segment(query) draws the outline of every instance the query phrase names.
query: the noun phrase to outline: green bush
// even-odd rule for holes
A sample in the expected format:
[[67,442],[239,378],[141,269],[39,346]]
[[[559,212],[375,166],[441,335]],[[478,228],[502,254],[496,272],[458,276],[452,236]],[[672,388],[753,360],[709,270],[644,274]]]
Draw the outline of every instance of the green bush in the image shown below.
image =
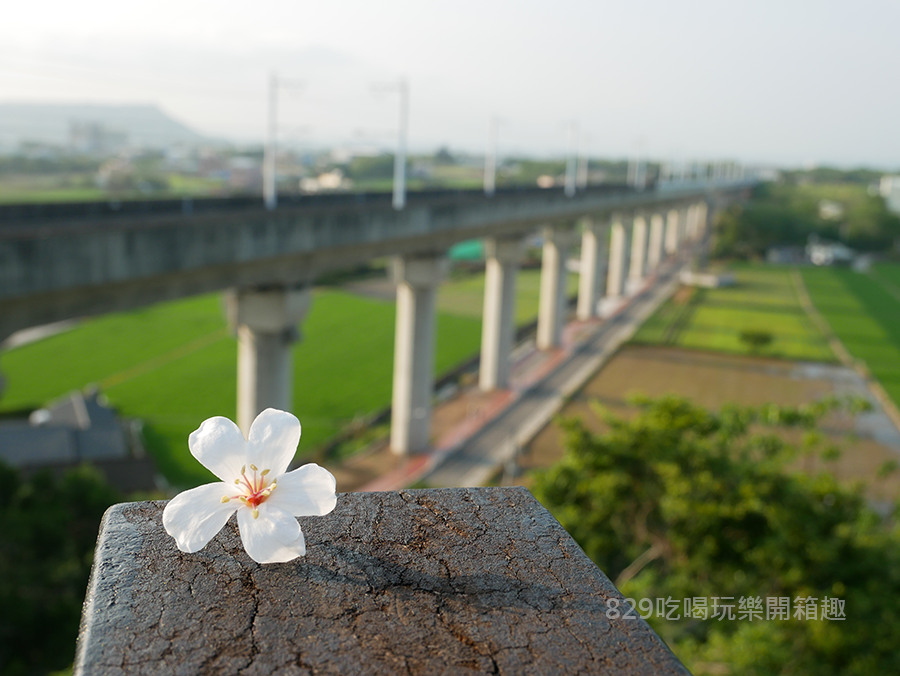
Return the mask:
[[749,350],[754,353],[758,352],[763,348],[767,346],[773,342],[774,337],[771,332],[760,330],[744,330],[739,333],[739,338],[742,343],[746,344]]
[[845,602],[846,619],[730,620],[693,618],[661,619],[654,614],[648,620],[694,673],[852,675],[900,673],[900,604],[900,531],[870,509],[860,491],[843,489],[829,474],[811,477],[792,474],[785,466],[798,452],[775,434],[760,432],[761,426],[798,426],[811,432],[834,401],[800,409],[727,407],[717,414],[676,397],[642,401],[643,410],[631,422],[606,415],[610,430],[601,436],[590,433],[578,420],[565,421],[567,455],[558,465],[537,475],[534,492],[597,564],[615,581],[624,595],[635,599],[732,597],[736,609],[740,598],[839,598]]

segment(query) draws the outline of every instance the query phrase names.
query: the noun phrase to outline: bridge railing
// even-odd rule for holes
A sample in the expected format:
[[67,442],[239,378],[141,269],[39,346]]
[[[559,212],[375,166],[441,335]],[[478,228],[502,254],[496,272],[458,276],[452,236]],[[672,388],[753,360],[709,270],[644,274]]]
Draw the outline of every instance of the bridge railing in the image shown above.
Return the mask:
[[[261,197],[255,194],[231,197],[213,197],[168,199],[106,200],[75,202],[22,203],[0,205],[0,226],[61,220],[75,220],[151,216],[204,214],[250,210],[263,212],[264,208]],[[287,193],[278,196],[279,209],[343,207],[357,205],[390,207],[392,197],[391,192],[342,192],[309,194]],[[487,197],[481,189],[434,189],[411,191],[407,192],[407,203],[442,200],[497,199],[509,196],[548,193],[551,189],[528,186],[498,188],[493,197]],[[631,193],[634,189],[623,184],[603,184],[585,189],[593,194]]]

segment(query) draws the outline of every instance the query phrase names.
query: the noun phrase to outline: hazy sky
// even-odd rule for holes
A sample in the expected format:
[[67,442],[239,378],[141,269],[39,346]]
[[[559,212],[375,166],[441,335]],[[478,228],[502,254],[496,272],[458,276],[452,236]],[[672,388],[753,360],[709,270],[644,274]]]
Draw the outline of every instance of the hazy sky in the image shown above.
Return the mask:
[[7,1],[0,24],[0,101],[151,102],[203,134],[247,141],[263,138],[268,71],[304,82],[303,89],[283,90],[279,110],[285,138],[312,145],[366,143],[388,146],[397,122],[397,95],[374,95],[370,85],[408,76],[411,89],[410,142],[413,148],[432,149],[441,144],[482,153],[491,116],[502,117],[501,152],[561,153],[566,145],[565,121],[577,119],[588,136],[592,155],[624,156],[641,143],[651,157],[723,158],[797,164],[816,162],[900,167],[900,2],[895,0],[815,1],[784,0],[718,1],[457,0],[439,3],[407,0],[234,1],[164,0],[142,3],[103,0],[24,2]]

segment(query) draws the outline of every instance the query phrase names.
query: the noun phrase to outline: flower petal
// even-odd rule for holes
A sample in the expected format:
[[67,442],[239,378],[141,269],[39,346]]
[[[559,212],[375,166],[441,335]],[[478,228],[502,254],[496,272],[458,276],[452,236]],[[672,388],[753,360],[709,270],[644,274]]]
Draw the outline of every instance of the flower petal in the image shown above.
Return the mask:
[[306,554],[305,541],[298,522],[295,518],[278,509],[269,507],[267,503],[263,503],[259,506],[258,517],[254,519],[250,509],[239,509],[238,514],[238,523],[241,536],[247,554],[259,564],[285,562]]
[[163,512],[163,522],[166,532],[175,539],[178,547],[181,551],[192,553],[201,549],[218,533],[241,503],[237,501],[222,503],[221,498],[235,488],[219,482],[198,487],[184,492],[169,501]]
[[294,516],[318,516],[330,513],[336,506],[336,479],[330,472],[314,463],[310,463],[290,472],[277,477],[277,486],[267,501],[269,505]]
[[231,483],[241,476],[241,467],[246,463],[247,443],[237,425],[225,417],[218,416],[205,420],[189,437],[189,447],[192,454],[203,465],[226,483]]
[[260,470],[270,469],[274,477],[283,474],[286,470],[296,451],[301,434],[301,426],[299,420],[290,413],[270,408],[258,415],[251,425],[247,450],[246,462],[255,464]]

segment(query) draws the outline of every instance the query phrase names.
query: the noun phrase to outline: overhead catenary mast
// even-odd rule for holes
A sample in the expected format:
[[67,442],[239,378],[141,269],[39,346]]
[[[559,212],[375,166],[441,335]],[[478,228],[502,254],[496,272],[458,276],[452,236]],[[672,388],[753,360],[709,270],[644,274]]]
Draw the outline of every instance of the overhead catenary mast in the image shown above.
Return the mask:
[[484,181],[484,192],[487,196],[491,196],[495,193],[496,185],[496,175],[497,153],[498,138],[500,121],[498,117],[492,117],[489,126],[488,140],[485,158]]
[[406,173],[406,158],[408,127],[409,86],[406,78],[401,78],[398,85],[400,97],[400,114],[398,136],[398,146],[394,166],[393,197],[392,202],[394,209],[400,210],[404,208],[406,200],[406,187],[405,183]]
[[269,81],[267,130],[263,161],[263,199],[265,208],[270,211],[277,207],[277,177],[276,173],[277,151],[277,93],[279,87],[302,87],[303,83],[298,81],[279,79],[276,73],[271,71]]
[[567,123],[569,130],[569,138],[566,169],[565,184],[565,195],[569,197],[575,196],[576,188],[576,176],[577,150],[579,130],[578,122],[573,120]]
[[265,208],[270,211],[277,208],[276,170],[277,98],[277,88],[278,84],[276,72],[270,74],[269,83],[268,104],[267,139],[264,149],[263,168],[263,197]]
[[588,186],[589,156],[588,148],[590,137],[587,133],[582,133],[579,139],[579,158],[576,179],[577,189],[583,190]]
[[377,84],[372,86],[372,91],[377,93],[384,92],[399,92],[400,102],[397,147],[394,160],[392,205],[394,209],[401,210],[405,207],[406,199],[406,158],[408,131],[409,86],[406,78],[400,78],[398,82],[391,84]]

